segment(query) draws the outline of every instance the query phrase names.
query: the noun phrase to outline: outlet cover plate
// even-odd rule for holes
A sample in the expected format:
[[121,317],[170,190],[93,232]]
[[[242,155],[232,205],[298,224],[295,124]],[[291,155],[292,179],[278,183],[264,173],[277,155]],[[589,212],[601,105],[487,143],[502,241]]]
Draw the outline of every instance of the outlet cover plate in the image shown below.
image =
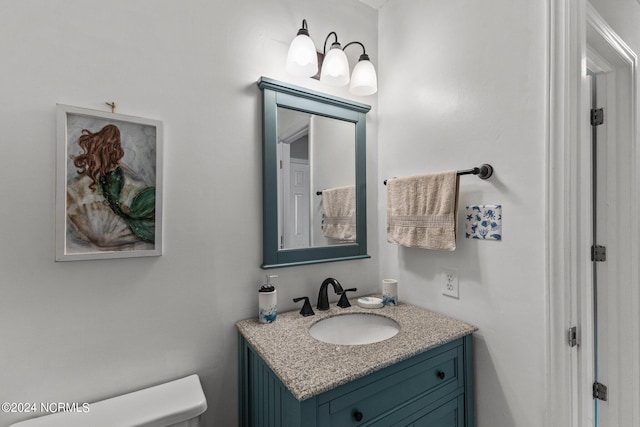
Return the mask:
[[454,298],[459,299],[459,277],[458,270],[454,268],[442,268],[442,294]]

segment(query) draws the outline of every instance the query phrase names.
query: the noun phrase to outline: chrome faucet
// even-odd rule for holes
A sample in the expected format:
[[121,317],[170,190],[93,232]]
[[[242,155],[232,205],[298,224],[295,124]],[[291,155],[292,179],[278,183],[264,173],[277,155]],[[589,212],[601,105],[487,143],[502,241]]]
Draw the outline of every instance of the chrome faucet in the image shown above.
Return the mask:
[[334,291],[337,295],[341,295],[343,292],[343,288],[337,280],[333,278],[326,278],[322,283],[320,287],[317,303],[317,310],[329,310],[328,293],[327,288],[329,284],[332,284]]

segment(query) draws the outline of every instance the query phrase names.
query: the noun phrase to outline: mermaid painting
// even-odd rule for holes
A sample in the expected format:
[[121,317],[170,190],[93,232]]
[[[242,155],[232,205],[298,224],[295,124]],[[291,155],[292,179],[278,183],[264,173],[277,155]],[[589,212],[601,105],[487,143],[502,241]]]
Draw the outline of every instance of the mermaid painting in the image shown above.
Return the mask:
[[71,238],[77,247],[100,251],[117,251],[147,249],[153,248],[155,237],[156,190],[154,184],[147,182],[124,162],[125,152],[122,145],[120,128],[113,124],[108,124],[95,132],[83,128],[76,142],[81,152],[70,157],[75,168],[75,173],[67,184],[67,239]]

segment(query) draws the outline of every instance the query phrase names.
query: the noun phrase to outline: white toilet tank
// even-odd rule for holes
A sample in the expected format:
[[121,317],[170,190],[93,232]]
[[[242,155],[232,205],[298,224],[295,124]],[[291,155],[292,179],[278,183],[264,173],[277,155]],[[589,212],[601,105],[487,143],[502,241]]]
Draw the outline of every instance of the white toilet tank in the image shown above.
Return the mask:
[[90,404],[85,406],[79,405],[80,410],[73,412],[61,412],[15,423],[10,427],[166,427],[198,427],[200,415],[207,409],[207,404],[198,375],[193,375],[163,384]]

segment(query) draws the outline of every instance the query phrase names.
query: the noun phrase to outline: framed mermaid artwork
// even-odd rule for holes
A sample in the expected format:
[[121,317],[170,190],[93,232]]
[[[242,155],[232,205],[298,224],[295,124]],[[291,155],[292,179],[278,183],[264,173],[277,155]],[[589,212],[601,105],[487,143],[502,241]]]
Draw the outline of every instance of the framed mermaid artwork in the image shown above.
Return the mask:
[[57,104],[56,232],[56,261],[67,261],[154,256],[162,256],[162,165],[163,129],[160,121]]

